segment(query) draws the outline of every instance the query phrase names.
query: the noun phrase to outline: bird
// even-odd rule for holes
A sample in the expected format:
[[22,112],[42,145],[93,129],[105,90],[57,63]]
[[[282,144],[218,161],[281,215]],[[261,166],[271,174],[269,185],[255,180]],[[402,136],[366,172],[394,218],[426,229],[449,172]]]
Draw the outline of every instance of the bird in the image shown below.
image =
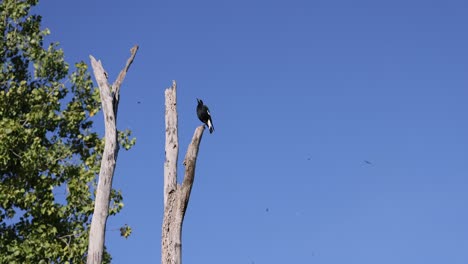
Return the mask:
[[198,105],[197,106],[197,115],[200,121],[207,125],[211,134],[214,130],[214,128],[213,124],[209,110],[209,108],[205,105],[204,104],[202,100],[197,98]]

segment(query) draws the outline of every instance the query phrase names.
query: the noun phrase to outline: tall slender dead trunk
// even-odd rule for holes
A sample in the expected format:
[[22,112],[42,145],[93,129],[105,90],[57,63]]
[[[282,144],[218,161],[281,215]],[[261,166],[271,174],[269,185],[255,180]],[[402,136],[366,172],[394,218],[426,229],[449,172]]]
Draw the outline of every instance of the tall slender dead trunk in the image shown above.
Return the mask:
[[165,90],[165,110],[166,140],[165,149],[166,157],[164,165],[164,216],[162,228],[162,264],[180,264],[182,259],[181,252],[182,244],[181,240],[182,226],[192,187],[194,180],[196,161],[200,143],[204,130],[204,125],[197,127],[195,131],[184,160],[185,172],[184,178],[181,185],[177,183],[177,171],[178,151],[179,147],[178,140],[178,127],[176,95],[176,82],[174,80],[173,85]]
[[117,138],[117,132],[116,123],[118,108],[120,87],[124,79],[129,68],[133,61],[138,49],[136,44],[131,50],[131,55],[123,69],[112,86],[108,82],[108,77],[102,65],[101,61],[97,61],[94,57],[90,55],[91,64],[94,72],[94,75],[99,87],[105,125],[105,144],[101,164],[95,200],[95,206],[90,229],[88,250],[87,259],[87,264],[101,264],[105,239],[105,230],[109,209],[110,196],[114,172],[119,149]]

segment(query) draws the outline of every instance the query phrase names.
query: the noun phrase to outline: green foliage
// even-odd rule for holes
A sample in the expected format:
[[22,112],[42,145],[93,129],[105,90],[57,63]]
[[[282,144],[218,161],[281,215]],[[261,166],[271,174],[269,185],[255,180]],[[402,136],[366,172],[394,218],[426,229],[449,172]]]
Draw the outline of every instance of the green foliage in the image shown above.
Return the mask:
[[131,226],[130,228],[126,223],[125,225],[120,228],[120,232],[121,236],[126,238],[127,239],[130,235],[132,232]]
[[[29,14],[30,8],[38,3],[33,0],[2,0],[0,4],[0,175],[0,263],[85,263],[90,221],[94,206],[95,179],[99,172],[103,141],[91,128],[93,123],[91,119],[100,109],[99,92],[94,87],[86,65],[82,62],[76,64],[74,72],[69,75],[69,65],[64,61],[63,52],[56,43],[50,44],[47,48],[43,48],[43,38],[49,34],[49,29],[40,30],[41,17]],[[121,192],[112,190],[110,214],[114,215],[120,211],[123,206]],[[129,140],[130,131],[119,132],[119,138],[122,146],[127,150],[135,143],[135,139]],[[110,262],[110,256],[106,253],[104,262]]]
[[131,133],[131,131],[127,129],[123,131],[118,131],[118,137],[119,145],[125,149],[125,150],[129,150],[136,142],[136,138],[134,138],[130,139]]

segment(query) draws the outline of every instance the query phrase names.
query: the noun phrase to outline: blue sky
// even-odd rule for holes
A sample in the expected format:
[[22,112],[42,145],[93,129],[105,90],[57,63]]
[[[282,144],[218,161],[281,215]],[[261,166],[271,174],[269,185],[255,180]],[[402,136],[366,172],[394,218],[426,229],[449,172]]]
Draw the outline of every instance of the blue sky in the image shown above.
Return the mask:
[[[200,124],[195,114],[196,98],[202,98],[210,108],[216,130],[213,134],[205,133],[199,154],[195,181],[183,228],[183,262],[188,263],[262,264],[291,263],[352,264],[439,263],[468,264],[468,103],[468,38],[466,34],[468,3],[464,1],[215,1],[68,1],[51,0],[40,3],[36,11],[43,15],[43,25],[53,32],[48,40],[60,42],[70,63],[83,60],[89,64],[89,53],[101,60],[113,81],[123,66],[133,45],[138,44],[140,49],[122,87],[118,121],[119,129],[132,129],[138,143],[130,152],[120,152],[114,186],[123,191],[125,206],[121,214],[109,220],[106,244],[113,257],[113,263],[159,263],[163,197],[164,129],[164,90],[175,79],[178,83],[179,135],[181,161],[196,127]],[[133,235],[127,240],[120,237],[118,227],[128,223],[133,229]],[[96,130],[103,130],[102,119],[96,119]]]

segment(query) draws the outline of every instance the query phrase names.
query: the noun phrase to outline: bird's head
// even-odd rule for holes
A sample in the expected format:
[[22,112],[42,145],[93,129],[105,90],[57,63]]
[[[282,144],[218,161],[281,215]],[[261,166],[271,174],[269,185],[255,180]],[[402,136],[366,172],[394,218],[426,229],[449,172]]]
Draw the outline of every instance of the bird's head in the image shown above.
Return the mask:
[[199,105],[203,105],[203,101],[200,99],[196,98]]

